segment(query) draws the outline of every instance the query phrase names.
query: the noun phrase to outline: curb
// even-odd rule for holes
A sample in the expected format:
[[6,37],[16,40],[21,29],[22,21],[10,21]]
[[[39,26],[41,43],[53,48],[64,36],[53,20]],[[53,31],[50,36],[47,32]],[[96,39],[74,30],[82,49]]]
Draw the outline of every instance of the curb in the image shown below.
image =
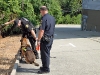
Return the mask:
[[17,67],[18,69],[19,59],[19,54],[16,55],[16,60],[11,73],[10,75],[16,75]]

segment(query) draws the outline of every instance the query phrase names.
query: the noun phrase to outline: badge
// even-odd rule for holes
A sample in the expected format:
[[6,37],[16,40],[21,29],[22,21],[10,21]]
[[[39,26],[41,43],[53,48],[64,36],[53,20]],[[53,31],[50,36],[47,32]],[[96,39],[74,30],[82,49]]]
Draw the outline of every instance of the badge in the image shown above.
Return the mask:
[[27,28],[30,26],[26,25],[26,29]]

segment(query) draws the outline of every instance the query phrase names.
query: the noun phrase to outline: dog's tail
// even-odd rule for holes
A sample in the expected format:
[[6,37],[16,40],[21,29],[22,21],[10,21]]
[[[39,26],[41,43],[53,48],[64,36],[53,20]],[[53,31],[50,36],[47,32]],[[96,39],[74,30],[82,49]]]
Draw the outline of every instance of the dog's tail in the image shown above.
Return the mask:
[[34,63],[35,66],[39,66],[39,64],[35,62]]

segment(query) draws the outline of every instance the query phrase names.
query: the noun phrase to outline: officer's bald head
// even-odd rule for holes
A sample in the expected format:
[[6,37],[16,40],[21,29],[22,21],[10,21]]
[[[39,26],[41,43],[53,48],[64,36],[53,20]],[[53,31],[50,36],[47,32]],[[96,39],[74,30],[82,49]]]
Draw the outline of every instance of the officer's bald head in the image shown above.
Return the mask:
[[41,10],[43,11],[47,11],[49,9],[45,6],[41,6],[40,9]]
[[41,6],[40,8],[40,12],[42,16],[43,16],[48,13],[48,8],[45,6]]

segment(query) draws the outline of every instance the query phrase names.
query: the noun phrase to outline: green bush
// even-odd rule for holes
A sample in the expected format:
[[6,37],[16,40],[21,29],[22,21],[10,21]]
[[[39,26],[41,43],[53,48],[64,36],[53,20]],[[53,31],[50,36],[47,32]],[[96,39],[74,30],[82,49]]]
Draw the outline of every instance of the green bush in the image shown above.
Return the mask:
[[82,13],[81,15],[80,13],[77,17],[77,24],[81,24]]
[[81,14],[80,14],[76,16],[73,16],[72,18],[72,24],[81,24]]
[[[50,14],[55,17],[57,25],[58,24],[80,24],[81,22],[81,14],[77,15],[79,14],[77,13],[81,8],[79,0],[0,0],[0,25],[15,18],[24,17],[28,18],[34,25],[39,25],[41,17],[39,8],[41,7],[39,6],[46,5],[48,7],[49,11]],[[10,29],[8,28],[12,26],[8,26],[4,28],[4,31],[7,31],[7,29]],[[16,29],[15,28],[15,31],[12,32],[18,31],[17,32],[20,30]],[[66,11],[68,12],[63,12]]]
[[81,14],[80,14],[76,16],[72,16],[72,18],[69,14],[64,17],[63,15],[61,22],[62,21],[61,23],[68,24],[81,24]]
[[65,24],[71,24],[72,20],[70,15],[66,15],[65,18]]

